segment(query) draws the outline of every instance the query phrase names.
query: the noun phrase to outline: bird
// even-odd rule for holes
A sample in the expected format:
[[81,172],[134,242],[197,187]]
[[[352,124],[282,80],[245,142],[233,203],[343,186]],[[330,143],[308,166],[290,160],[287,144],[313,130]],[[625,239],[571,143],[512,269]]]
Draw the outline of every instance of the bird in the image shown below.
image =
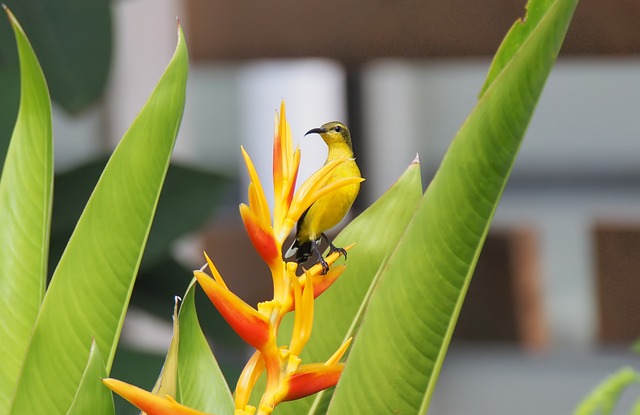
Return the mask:
[[[296,262],[300,264],[306,262],[313,254],[317,255],[322,266],[321,274],[324,275],[330,270],[319,249],[319,244],[322,238],[329,244],[329,253],[340,252],[346,259],[347,255],[346,249],[335,247],[324,232],[336,226],[344,217],[351,207],[359,192],[360,184],[356,183],[341,187],[320,198],[309,207],[301,216],[297,223],[295,240],[285,254],[285,259],[291,258],[295,254]],[[350,133],[346,125],[337,121],[332,121],[324,124],[320,127],[309,130],[305,135],[319,134],[328,147],[328,155],[325,164],[340,158],[347,158],[334,170],[329,182],[349,177],[361,177],[360,171],[355,161]]]

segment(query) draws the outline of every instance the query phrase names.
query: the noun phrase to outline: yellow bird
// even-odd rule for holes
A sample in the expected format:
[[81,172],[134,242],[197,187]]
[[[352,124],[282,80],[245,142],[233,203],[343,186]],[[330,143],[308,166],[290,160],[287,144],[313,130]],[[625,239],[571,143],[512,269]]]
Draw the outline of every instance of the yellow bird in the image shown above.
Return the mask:
[[[338,224],[344,217],[351,207],[359,192],[360,184],[356,183],[342,187],[320,198],[304,212],[297,224],[296,238],[292,245],[285,254],[285,258],[290,258],[295,254],[297,263],[303,263],[315,253],[318,257],[323,269],[322,274],[326,274],[329,268],[317,245],[323,237],[329,245],[330,249],[329,253],[339,252],[346,257],[346,250],[334,246],[324,232]],[[337,167],[329,181],[350,177],[361,177],[359,169],[354,158],[350,133],[344,124],[335,121],[324,124],[320,127],[309,130],[305,135],[314,134],[319,134],[328,146],[328,156],[325,164],[339,158],[347,158],[348,160]]]

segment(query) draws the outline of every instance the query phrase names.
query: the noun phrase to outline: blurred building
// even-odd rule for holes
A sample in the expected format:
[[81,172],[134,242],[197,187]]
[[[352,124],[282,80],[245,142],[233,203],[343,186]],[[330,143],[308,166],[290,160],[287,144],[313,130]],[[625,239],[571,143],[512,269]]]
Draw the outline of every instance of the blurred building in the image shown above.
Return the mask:
[[[640,106],[640,3],[627,0],[607,3],[585,0],[578,7],[562,53],[544,91],[494,220],[493,230],[483,252],[433,404],[432,414],[568,413],[593,384],[623,364],[638,364],[623,348],[602,352],[601,345],[628,346],[640,333],[640,286],[638,282],[640,237],[640,131],[636,117]],[[81,120],[66,120],[61,114],[56,121],[72,151],[74,135],[108,124],[107,141],[112,144],[123,134],[158,79],[175,46],[174,18],[177,14],[184,25],[192,59],[186,110],[175,157],[212,169],[240,176],[244,174],[238,149],[241,143],[253,156],[259,171],[267,173],[270,167],[273,114],[284,98],[293,132],[303,150],[303,178],[322,164],[326,151],[320,139],[302,138],[305,131],[332,119],[348,120],[354,136],[356,155],[367,179],[356,209],[363,209],[384,192],[419,152],[425,184],[434,173],[451,139],[474,105],[494,52],[513,21],[524,14],[524,1],[381,2],[371,3],[329,1],[313,5],[291,2],[274,14],[273,3],[240,4],[206,0],[115,2],[116,54],[108,101]],[[243,231],[227,218],[212,225],[205,240],[210,244],[220,244],[217,234],[233,237]],[[91,150],[79,149],[77,154],[64,150],[63,168]],[[229,209],[229,218],[236,214],[236,200]],[[250,298],[260,298],[261,292],[246,292]]]

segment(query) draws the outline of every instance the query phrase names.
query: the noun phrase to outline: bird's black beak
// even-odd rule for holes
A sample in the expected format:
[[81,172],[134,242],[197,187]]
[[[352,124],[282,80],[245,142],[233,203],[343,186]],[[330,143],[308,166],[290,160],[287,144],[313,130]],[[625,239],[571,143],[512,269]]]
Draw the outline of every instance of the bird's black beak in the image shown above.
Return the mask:
[[327,130],[323,128],[316,128],[309,130],[306,134],[305,132],[305,136],[311,134],[319,134],[326,133]]

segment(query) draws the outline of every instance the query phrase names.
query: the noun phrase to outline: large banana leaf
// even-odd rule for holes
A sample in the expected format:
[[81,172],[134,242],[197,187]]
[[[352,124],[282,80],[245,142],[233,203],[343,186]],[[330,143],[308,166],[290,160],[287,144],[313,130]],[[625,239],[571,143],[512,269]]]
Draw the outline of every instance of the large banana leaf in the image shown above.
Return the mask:
[[234,404],[230,390],[199,324],[195,304],[195,291],[198,285],[195,279],[193,279],[180,305],[178,314],[178,300],[176,296],[176,305],[174,309],[173,337],[160,375],[151,393],[161,397],[170,396],[175,397],[181,403],[191,408],[208,413],[217,414],[234,414]]
[[[218,205],[232,179],[217,173],[205,171],[174,162],[170,166],[163,186],[163,190],[156,211],[156,218],[150,234],[141,266],[141,272],[156,266],[167,258],[174,241],[187,233],[196,231],[210,218],[213,208]],[[73,170],[55,175],[54,184],[56,197],[53,203],[53,215],[51,229],[50,264],[56,265],[67,242],[97,181],[107,162],[107,158],[100,157]],[[170,292],[174,294],[184,290],[184,280],[179,287]],[[195,200],[199,203],[185,203],[185,200]]]
[[163,76],[142,110],[112,155],[83,213],[55,271],[34,327],[10,409],[11,414],[36,414],[65,413],[71,407],[89,356],[93,338],[101,355],[105,357],[106,372],[110,369],[127,305],[145,245],[183,112],[185,97],[188,60],[183,34],[179,29],[178,44],[175,53]]
[[0,340],[0,355],[2,359],[0,366],[0,413],[7,413],[11,397],[44,293],[45,288],[53,176],[53,161],[50,102],[45,80],[37,60],[21,27],[11,13],[7,12],[14,30],[21,63],[21,96],[20,107],[11,142],[0,180]]
[[105,388],[100,379],[107,377],[104,362],[95,343],[96,342],[92,342],[88,361],[74,399],[66,415],[76,415],[97,414],[110,415],[115,414],[115,410],[113,396],[109,390]]
[[[338,348],[346,338],[355,334],[371,292],[389,254],[394,249],[413,215],[422,195],[422,189],[419,165],[416,161],[411,165],[394,185],[377,201],[348,225],[334,241],[339,246],[345,246],[357,240],[357,245],[349,251],[346,270],[328,291],[322,294],[315,302],[314,325],[311,340],[305,348],[302,357],[304,363],[322,362],[329,358]],[[275,413],[282,414],[323,413],[329,393],[324,392],[315,396],[279,405]],[[278,344],[287,344],[293,324],[292,317],[283,320],[279,335]]]
[[[522,139],[548,75],[555,61],[578,0],[557,0],[553,2],[532,0],[528,6],[531,14],[524,23],[516,23],[503,43],[488,84],[478,103],[454,139],[434,179],[429,186],[406,232],[389,261],[373,292],[346,367],[329,407],[329,414],[373,413],[424,414],[427,410],[470,280],[493,215],[516,157]],[[527,30],[517,30],[522,24],[532,26]]]
[[180,402],[195,409],[212,414],[234,414],[234,403],[230,390],[199,324],[195,306],[195,292],[197,285],[194,279],[188,289],[179,312],[180,336],[178,359],[178,385]]

